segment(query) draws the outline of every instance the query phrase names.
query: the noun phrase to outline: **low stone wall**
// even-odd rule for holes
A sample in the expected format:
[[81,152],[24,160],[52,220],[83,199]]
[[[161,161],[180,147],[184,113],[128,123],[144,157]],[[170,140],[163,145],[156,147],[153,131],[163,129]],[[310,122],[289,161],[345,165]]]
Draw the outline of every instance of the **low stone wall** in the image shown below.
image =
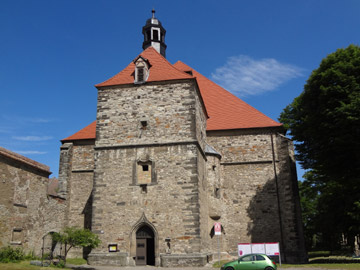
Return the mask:
[[161,262],[161,266],[164,267],[186,267],[190,266],[195,267],[201,267],[206,265],[208,261],[208,255],[206,254],[160,254]]
[[88,255],[88,259],[87,260],[89,265],[100,265],[121,266],[127,266],[128,264],[128,254],[124,252],[118,252],[114,253],[92,253]]

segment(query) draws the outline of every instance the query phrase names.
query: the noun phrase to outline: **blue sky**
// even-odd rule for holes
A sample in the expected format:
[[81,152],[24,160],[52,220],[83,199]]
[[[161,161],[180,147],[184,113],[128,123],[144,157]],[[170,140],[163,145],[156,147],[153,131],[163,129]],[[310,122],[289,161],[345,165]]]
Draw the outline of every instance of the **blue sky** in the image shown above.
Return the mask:
[[142,27],[150,16],[152,7],[156,8],[156,16],[166,29],[167,59],[172,63],[180,60],[207,76],[270,117],[277,120],[284,107],[300,94],[307,79],[323,58],[337,49],[360,43],[360,0],[273,0],[231,1],[193,0],[179,1],[151,0],[126,1],[104,0],[22,0],[0,0],[0,87],[1,91],[0,108],[0,146],[21,154],[49,166],[55,177],[58,173],[60,140],[76,132],[96,119],[96,103],[97,91],[94,85],[107,79],[122,70],[142,51]]

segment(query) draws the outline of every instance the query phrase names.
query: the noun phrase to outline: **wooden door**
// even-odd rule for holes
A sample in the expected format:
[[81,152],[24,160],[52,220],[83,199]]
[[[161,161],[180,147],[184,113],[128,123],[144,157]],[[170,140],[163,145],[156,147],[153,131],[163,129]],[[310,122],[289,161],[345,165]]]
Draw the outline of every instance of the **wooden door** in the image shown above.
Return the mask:
[[147,261],[146,254],[147,256],[147,249],[146,245],[147,239],[136,239],[136,265],[146,265]]

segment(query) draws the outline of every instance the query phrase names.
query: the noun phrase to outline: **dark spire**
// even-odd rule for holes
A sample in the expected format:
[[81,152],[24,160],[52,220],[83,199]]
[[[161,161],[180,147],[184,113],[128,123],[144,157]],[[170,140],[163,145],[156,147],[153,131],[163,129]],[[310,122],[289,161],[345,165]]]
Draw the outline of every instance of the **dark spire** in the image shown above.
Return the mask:
[[166,58],[166,52],[165,54],[166,49],[165,38],[166,31],[161,24],[161,23],[155,16],[155,11],[156,10],[152,9],[152,17],[146,21],[146,25],[143,27],[142,32],[144,36],[143,48],[144,50],[149,47],[151,46],[155,49],[162,55]]

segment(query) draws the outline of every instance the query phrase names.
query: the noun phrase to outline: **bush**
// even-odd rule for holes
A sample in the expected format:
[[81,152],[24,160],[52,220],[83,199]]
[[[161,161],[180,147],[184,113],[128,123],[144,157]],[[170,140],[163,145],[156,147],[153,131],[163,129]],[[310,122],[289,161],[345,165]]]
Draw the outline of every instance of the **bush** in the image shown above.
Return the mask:
[[20,248],[15,248],[15,249],[9,246],[0,249],[0,262],[5,263],[14,262],[18,262],[25,259],[25,255],[22,249]]
[[53,265],[57,268],[65,268],[65,262],[64,261],[60,261],[57,263]]
[[35,255],[34,251],[30,251],[30,252],[24,255],[24,260],[37,260],[41,259],[40,257]]

